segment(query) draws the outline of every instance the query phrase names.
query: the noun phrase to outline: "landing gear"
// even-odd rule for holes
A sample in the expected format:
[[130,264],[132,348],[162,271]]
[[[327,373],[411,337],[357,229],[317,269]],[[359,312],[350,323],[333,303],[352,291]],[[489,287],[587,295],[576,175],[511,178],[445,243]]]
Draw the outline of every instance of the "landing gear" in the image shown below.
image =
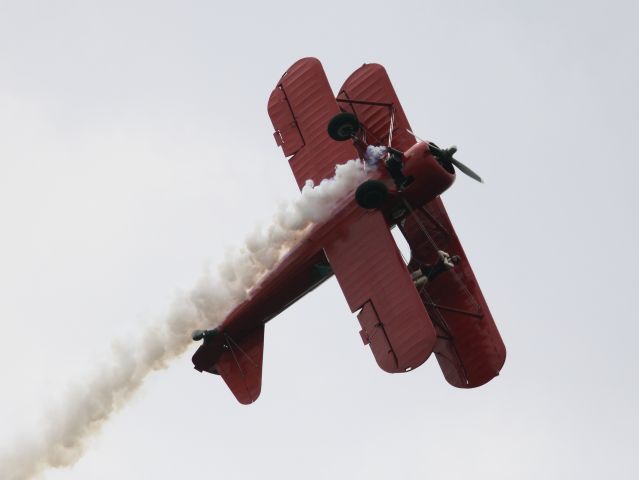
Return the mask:
[[368,209],[375,209],[381,207],[388,195],[388,190],[385,184],[378,180],[367,180],[358,187],[355,193],[356,202],[363,208]]
[[351,139],[355,133],[359,130],[360,124],[355,115],[349,112],[343,112],[334,116],[330,121],[328,125],[328,133],[331,138],[337,141],[345,141]]

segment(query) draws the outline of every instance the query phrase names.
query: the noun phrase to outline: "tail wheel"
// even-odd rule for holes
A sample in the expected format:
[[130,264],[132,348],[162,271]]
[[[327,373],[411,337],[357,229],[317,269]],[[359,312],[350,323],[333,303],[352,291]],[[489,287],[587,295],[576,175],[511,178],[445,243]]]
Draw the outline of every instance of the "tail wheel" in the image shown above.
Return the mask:
[[376,209],[381,207],[388,195],[388,190],[385,184],[378,180],[367,180],[358,187],[355,193],[356,202],[363,208],[368,209]]
[[330,121],[328,125],[328,133],[331,138],[337,141],[343,141],[351,139],[354,134],[360,129],[360,125],[355,115],[349,112],[343,112],[334,116]]

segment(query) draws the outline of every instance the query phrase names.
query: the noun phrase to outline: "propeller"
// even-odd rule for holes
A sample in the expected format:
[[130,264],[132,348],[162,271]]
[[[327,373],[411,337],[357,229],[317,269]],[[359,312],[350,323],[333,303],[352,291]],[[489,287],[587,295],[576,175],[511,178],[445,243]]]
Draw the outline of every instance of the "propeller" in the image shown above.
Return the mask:
[[458,168],[462,172],[468,176],[481,183],[483,183],[482,178],[472,170],[461,162],[455,159],[453,156],[457,151],[457,146],[452,146],[447,149],[442,149],[432,142],[426,142],[420,138],[411,131],[407,130],[410,134],[414,136],[416,140],[426,143],[433,154],[440,162],[451,164]]

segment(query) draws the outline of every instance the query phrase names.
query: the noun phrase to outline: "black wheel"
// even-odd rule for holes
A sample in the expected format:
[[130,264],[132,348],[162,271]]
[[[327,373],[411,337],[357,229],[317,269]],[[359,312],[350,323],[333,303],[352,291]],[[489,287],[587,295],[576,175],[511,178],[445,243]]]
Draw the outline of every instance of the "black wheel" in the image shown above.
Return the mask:
[[334,116],[330,121],[328,125],[328,133],[331,138],[337,141],[344,141],[350,139],[360,128],[359,122],[354,114],[347,112],[343,112]]
[[375,209],[381,207],[388,195],[388,190],[386,186],[383,182],[376,180],[367,180],[358,187],[355,193],[356,202],[363,208],[368,209]]

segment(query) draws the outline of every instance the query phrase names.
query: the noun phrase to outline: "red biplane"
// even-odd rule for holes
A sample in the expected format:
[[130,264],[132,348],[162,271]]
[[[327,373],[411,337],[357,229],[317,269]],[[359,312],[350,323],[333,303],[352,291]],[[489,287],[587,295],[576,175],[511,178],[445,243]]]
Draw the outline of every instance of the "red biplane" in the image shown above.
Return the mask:
[[[193,332],[194,340],[204,340],[192,358],[196,369],[220,375],[242,404],[253,403],[260,394],[265,323],[334,274],[352,311],[357,313],[364,345],[369,345],[380,368],[389,373],[407,372],[423,364],[433,351],[448,383],[461,389],[479,386],[497,376],[505,361],[506,350],[475,277],[439,196],[455,181],[455,168],[481,181],[477,175],[454,158],[455,148],[443,149],[415,137],[383,66],[367,63],[351,74],[335,98],[319,60],[305,57],[292,65],[279,81],[268,100],[268,111],[275,130],[275,139],[287,158],[300,189],[308,178],[316,184],[334,175],[336,165],[358,157],[365,158],[368,147],[382,147],[383,156],[376,171],[336,208],[330,219],[314,225],[250,294],[250,298],[235,308],[215,330]],[[397,225],[411,248],[411,260],[406,266],[389,230]]]

